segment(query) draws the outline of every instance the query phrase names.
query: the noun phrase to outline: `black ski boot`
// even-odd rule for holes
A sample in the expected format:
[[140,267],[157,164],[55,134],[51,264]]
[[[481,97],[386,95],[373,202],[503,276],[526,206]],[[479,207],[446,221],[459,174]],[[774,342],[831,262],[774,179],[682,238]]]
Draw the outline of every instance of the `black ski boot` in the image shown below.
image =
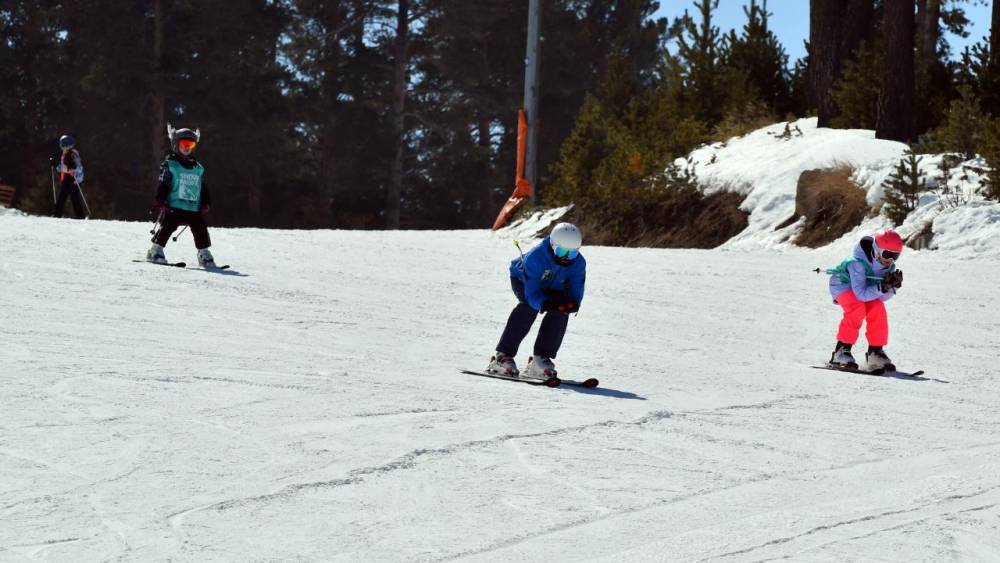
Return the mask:
[[831,356],[830,365],[837,368],[854,370],[858,370],[858,365],[851,352],[852,345],[850,344],[838,341],[836,347]]
[[894,365],[881,346],[876,347],[870,346],[866,356],[867,369],[872,372],[882,373],[887,372],[892,372],[896,371],[896,366]]

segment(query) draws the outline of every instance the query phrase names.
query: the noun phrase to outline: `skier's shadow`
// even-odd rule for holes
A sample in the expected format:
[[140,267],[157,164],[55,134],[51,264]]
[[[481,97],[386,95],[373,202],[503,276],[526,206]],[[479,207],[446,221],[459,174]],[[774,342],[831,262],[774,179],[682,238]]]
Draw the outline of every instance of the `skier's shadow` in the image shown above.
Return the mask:
[[229,268],[222,270],[208,270],[200,268],[189,268],[193,270],[213,274],[225,276],[245,277],[249,277],[249,275],[240,272]]
[[941,383],[950,383],[949,381],[935,378],[931,378],[920,375],[912,375],[900,373],[884,373],[875,376],[877,377],[892,378],[907,381],[914,381],[918,382],[929,381],[933,381]]
[[583,394],[603,396],[611,398],[624,399],[647,400],[646,398],[631,392],[602,387],[587,388],[583,387],[566,385],[560,387],[560,389],[571,390]]

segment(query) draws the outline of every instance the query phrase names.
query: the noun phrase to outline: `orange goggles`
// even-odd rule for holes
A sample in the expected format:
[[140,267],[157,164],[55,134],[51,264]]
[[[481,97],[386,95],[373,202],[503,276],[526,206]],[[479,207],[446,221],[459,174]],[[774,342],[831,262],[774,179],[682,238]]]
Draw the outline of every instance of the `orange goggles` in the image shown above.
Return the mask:
[[178,141],[178,147],[181,149],[192,150],[196,147],[197,143],[196,141],[187,139],[182,139]]

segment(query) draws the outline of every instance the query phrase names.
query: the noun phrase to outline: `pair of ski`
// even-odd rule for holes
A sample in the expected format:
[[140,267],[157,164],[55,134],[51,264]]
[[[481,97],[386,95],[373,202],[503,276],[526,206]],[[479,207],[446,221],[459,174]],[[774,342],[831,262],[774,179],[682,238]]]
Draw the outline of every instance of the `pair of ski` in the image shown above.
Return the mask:
[[829,363],[821,366],[815,365],[810,367],[817,369],[822,369],[876,376],[882,376],[917,377],[924,374],[924,370],[919,370],[911,373],[894,370],[886,370],[882,369],[868,370],[843,366],[838,366]]
[[484,371],[463,370],[459,372],[466,374],[529,384],[530,385],[543,386],[555,388],[562,385],[589,388],[593,388],[599,386],[599,381],[594,378],[587,379],[582,381],[563,379],[554,376],[545,380],[523,377],[517,377]]
[[[133,260],[133,262],[147,262],[151,264],[174,267],[183,268],[187,266],[185,262],[165,263],[152,262],[147,260]],[[200,268],[206,271],[220,271],[229,269],[230,265],[226,264],[228,265],[218,266],[214,268]]]

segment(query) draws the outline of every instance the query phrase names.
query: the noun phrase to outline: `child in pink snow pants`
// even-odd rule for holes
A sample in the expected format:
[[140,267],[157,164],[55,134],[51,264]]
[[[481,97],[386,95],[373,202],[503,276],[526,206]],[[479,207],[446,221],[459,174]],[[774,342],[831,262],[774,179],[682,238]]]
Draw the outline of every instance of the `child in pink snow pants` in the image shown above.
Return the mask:
[[884,350],[889,334],[887,314],[884,303],[893,297],[902,284],[902,270],[897,270],[895,264],[903,250],[903,241],[899,234],[892,230],[880,230],[872,236],[862,237],[851,256],[835,268],[826,271],[831,274],[829,285],[834,301],[844,310],[837,334],[837,344],[829,362],[832,366],[858,370],[858,365],[851,353],[851,348],[858,338],[862,324],[866,322],[866,336],[869,346],[866,356],[867,369],[872,370],[892,371],[896,369]]

